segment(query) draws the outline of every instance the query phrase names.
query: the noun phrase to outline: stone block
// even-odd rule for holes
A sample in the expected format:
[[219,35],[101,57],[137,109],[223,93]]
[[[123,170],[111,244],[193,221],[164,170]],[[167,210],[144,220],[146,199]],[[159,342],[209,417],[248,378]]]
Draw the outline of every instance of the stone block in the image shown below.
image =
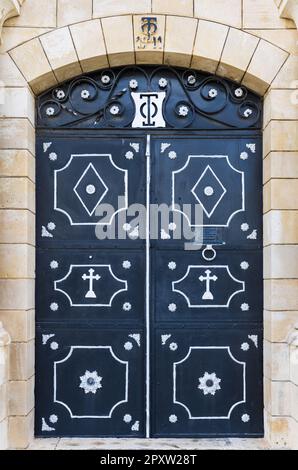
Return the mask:
[[9,449],[26,449],[33,438],[34,430],[34,409],[26,416],[17,416],[9,417],[8,435]]
[[264,245],[266,246],[269,244],[291,244],[298,243],[298,211],[293,210],[289,211],[284,210],[280,211],[276,210],[272,210],[264,215]]
[[158,13],[170,15],[178,15],[188,17],[192,17],[194,13],[194,9],[193,0],[152,0],[152,13]]
[[194,45],[193,56],[191,66],[193,68],[211,73],[215,73],[217,69],[228,32],[228,27],[220,24],[203,20],[199,20],[198,28]]
[[103,68],[107,68],[109,66],[108,62],[101,24],[100,20],[95,20],[87,21],[70,26],[70,30],[83,72],[89,72]]
[[27,0],[23,2],[20,16],[14,17],[6,21],[6,26],[14,26],[21,27],[19,26],[32,27],[56,27],[56,0]]
[[294,279],[290,279],[286,280],[264,280],[264,297],[265,309],[271,310],[284,311],[298,310],[298,280]]
[[59,81],[64,81],[81,74],[82,72],[71,36],[69,29],[66,27],[49,32],[39,38],[41,42],[50,64],[55,73],[55,75]]
[[33,183],[35,180],[35,160],[32,154],[26,150],[22,150],[12,149],[10,150],[0,150],[0,173],[1,177],[28,177]]
[[270,152],[264,160],[263,165],[263,179],[264,183],[268,182],[271,179],[279,178],[286,179],[298,178],[298,152]]
[[265,340],[264,343],[264,374],[266,378],[275,381],[289,381],[290,374],[289,362],[290,364],[289,349],[288,344],[280,343],[270,343]]
[[35,249],[33,246],[24,244],[0,244],[0,278],[4,279],[11,278],[9,279],[22,278],[35,278]]
[[25,381],[31,378],[34,374],[34,364],[35,360],[34,351],[34,340],[23,343],[11,343],[10,348],[10,360],[9,377],[11,381]]
[[102,21],[103,30],[108,56],[109,62],[111,66],[117,66],[131,64],[135,63],[134,43],[133,32],[133,23],[132,16],[126,15],[117,17],[103,18]]
[[26,178],[6,178],[2,177],[1,180],[0,203],[0,208],[3,209],[5,208],[10,209],[28,209],[34,212],[35,208],[35,189],[34,185],[30,179]]
[[[261,39],[250,62],[247,70],[243,79],[243,85],[260,94],[263,95],[279,72],[287,59],[289,55],[287,52],[272,44]],[[266,66],[263,66],[265,62]]]
[[279,14],[278,9],[274,7],[272,0],[243,0],[243,29],[252,29],[257,28],[264,29],[291,28],[295,28],[293,21],[286,19],[280,18]]
[[256,49],[259,39],[251,34],[232,28],[229,31],[220,62],[217,70],[217,74],[235,81],[241,81]]
[[242,22],[241,15],[242,17],[242,9],[241,0],[229,0],[228,4],[222,0],[212,0],[212,5],[210,4],[210,0],[194,0],[195,12],[195,17],[209,20],[218,23],[222,23],[237,28],[241,28]]
[[164,63],[173,66],[189,67],[191,63],[193,48],[197,27],[198,21],[192,18],[184,18],[176,16],[166,16],[166,33],[164,57]]
[[35,38],[11,50],[10,54],[15,63],[30,85],[35,93],[37,94],[47,89],[56,85],[57,81],[54,75],[42,46],[38,38]]
[[[290,335],[298,321],[298,311],[267,311],[267,309],[264,313],[264,335],[266,339],[270,342],[279,343],[286,343]],[[6,331],[9,331],[8,327]]]
[[161,15],[153,15],[157,19],[157,23],[158,29],[157,36],[162,38],[162,43],[157,45],[157,47],[153,44],[146,44],[145,48],[138,39],[144,35],[141,28],[143,15],[133,15],[134,38],[136,61],[137,64],[153,64],[157,65],[163,63],[164,54],[165,38],[165,16]]
[[298,245],[273,245],[264,248],[264,279],[298,279]]
[[28,279],[15,279],[11,280],[9,279],[1,280],[0,278],[0,310],[28,310],[34,308],[34,289],[35,285],[34,280]]
[[25,416],[33,409],[34,405],[34,376],[26,381],[12,381],[8,383],[9,391],[9,401],[8,405],[9,407],[9,415],[18,416],[20,415]]
[[280,209],[284,210],[287,209],[291,210],[298,209],[298,179],[273,179],[265,184],[264,189],[264,213],[265,213],[272,209]]
[[102,17],[115,16],[127,14],[145,14],[151,12],[151,0],[137,0],[139,1],[131,0],[126,0],[119,2],[115,2],[115,0],[93,0],[93,18]]
[[35,244],[35,218],[33,213],[28,210],[18,210],[2,209],[0,212],[0,243],[27,243],[33,245]]
[[79,22],[88,20],[92,18],[92,0],[76,0],[75,2],[72,0],[58,0],[57,5],[57,26],[59,27],[68,25]]
[[2,321],[3,326],[9,334],[13,342],[27,342],[35,338],[35,314],[34,310],[0,310],[0,322]]
[[35,152],[35,134],[34,129],[31,123],[26,119],[12,119],[0,119],[0,149],[14,149],[17,145],[18,149],[26,149],[30,151],[34,156]]

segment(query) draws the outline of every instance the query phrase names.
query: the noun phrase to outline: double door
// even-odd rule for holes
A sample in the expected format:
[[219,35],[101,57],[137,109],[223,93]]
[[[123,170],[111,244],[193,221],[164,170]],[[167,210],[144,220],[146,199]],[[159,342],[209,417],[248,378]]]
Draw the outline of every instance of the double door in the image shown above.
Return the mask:
[[262,209],[261,141],[257,134],[223,134],[125,133],[96,134],[70,131],[39,134],[37,153],[37,275],[36,294],[37,316],[36,370],[36,434],[40,436],[173,437],[261,436],[263,432],[262,409]]

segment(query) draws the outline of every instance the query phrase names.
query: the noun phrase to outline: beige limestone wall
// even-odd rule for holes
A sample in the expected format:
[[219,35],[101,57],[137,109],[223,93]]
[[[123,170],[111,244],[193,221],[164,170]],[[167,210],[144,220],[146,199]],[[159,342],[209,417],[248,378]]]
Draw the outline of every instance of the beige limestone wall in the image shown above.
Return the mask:
[[[35,220],[34,133],[34,96],[62,81],[83,73],[106,67],[136,63],[167,64],[194,68],[227,77],[245,85],[264,97],[264,232],[265,344],[264,363],[266,434],[272,445],[298,447],[297,387],[297,365],[293,359],[296,347],[291,338],[298,321],[298,288],[297,257],[298,235],[298,139],[297,132],[298,36],[295,23],[288,16],[281,18],[279,14],[280,0],[266,0],[137,0],[24,0],[20,14],[5,21],[0,51],[0,318],[11,337],[7,416],[4,420],[7,427],[9,446],[13,448],[26,448],[33,437],[34,343],[34,227]],[[140,31],[140,17],[152,13],[158,18],[159,30],[163,40],[161,49],[139,49],[136,39]]]

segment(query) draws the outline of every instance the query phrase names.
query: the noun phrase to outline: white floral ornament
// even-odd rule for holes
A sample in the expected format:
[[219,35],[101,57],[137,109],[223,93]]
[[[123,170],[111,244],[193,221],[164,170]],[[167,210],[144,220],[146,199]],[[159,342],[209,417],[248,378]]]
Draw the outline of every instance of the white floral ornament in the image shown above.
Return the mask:
[[107,75],[103,75],[101,78],[101,82],[104,84],[109,84],[111,80],[109,76]]
[[57,261],[56,260],[52,260],[50,263],[50,268],[53,269],[57,269],[59,265]]
[[234,93],[237,98],[241,98],[244,94],[244,93],[243,89],[239,87],[240,88],[235,89]]
[[112,115],[117,115],[120,113],[120,109],[119,106],[115,105],[114,105],[112,106],[111,106],[109,110]]
[[58,422],[58,419],[57,415],[53,414],[49,417],[49,421],[54,424]]
[[50,222],[47,224],[47,228],[50,230],[55,230],[56,226],[54,222]]
[[243,351],[248,351],[250,348],[249,344],[246,342],[244,343],[242,343],[241,348]]
[[52,161],[56,161],[57,159],[57,154],[55,152],[51,152],[49,155],[49,159]]
[[176,423],[178,420],[177,416],[173,414],[169,416],[169,422],[172,423]]
[[170,231],[175,231],[177,227],[176,223],[172,222],[171,222],[168,227]]
[[241,303],[241,310],[244,311],[249,311],[249,305],[247,303],[243,303],[242,305]]
[[127,232],[131,230],[131,225],[129,223],[125,223],[124,225],[123,223],[123,230]]
[[166,88],[168,84],[168,83],[167,79],[163,78],[160,78],[159,83],[160,88]]
[[245,160],[249,159],[248,158],[248,153],[246,152],[242,152],[240,155],[240,159]]
[[177,309],[177,307],[175,303],[172,303],[168,305],[168,310],[171,312],[175,312]]
[[187,116],[189,112],[189,108],[187,106],[183,105],[181,105],[178,110],[179,115],[185,117]]
[[52,107],[48,107],[46,110],[47,117],[48,116],[53,116],[55,112],[55,109]]
[[59,99],[64,99],[65,97],[65,92],[63,90],[59,89],[60,90],[56,90],[56,97]]
[[173,342],[169,345],[170,350],[175,351],[179,348],[178,347],[177,343]]
[[188,84],[193,85],[196,83],[196,77],[193,75],[189,75],[187,79]]
[[221,389],[220,382],[221,384],[221,379],[219,379],[216,375],[216,373],[211,373],[205,372],[204,376],[199,378],[199,382],[198,389],[202,390],[205,396],[210,394],[210,395],[214,396],[217,391]]
[[131,89],[136,89],[138,86],[138,81],[133,79],[131,81],[130,79],[129,85]]
[[127,151],[125,155],[125,158],[129,160],[132,160],[134,157],[134,155],[132,151]]
[[241,269],[246,270],[249,268],[249,263],[246,261],[242,261],[240,265]]
[[218,95],[218,91],[214,88],[213,88],[209,90],[208,95],[209,97],[213,99],[214,98]]
[[97,371],[89,372],[91,371],[86,370],[85,374],[82,376],[80,376],[81,383],[79,387],[83,389],[84,389],[85,394],[91,393],[95,394],[96,393],[98,389],[102,388],[102,379],[103,378],[98,375]]
[[127,302],[123,304],[123,310],[126,311],[130,311],[132,307],[130,303],[128,302]]
[[244,233],[245,232],[249,230],[249,225],[247,223],[243,223],[242,225],[241,223],[241,229]]
[[53,311],[57,311],[59,307],[58,308],[58,304],[56,302],[52,302],[50,305],[50,309]]
[[126,261],[123,261],[122,265],[124,269],[130,269],[131,267],[131,262],[128,260],[124,260]]
[[169,158],[173,160],[177,158],[177,153],[174,151],[170,151],[168,155]]
[[128,341],[130,342],[126,342],[124,345],[125,350],[129,351],[133,349],[133,345],[132,342]]
[[176,263],[177,262],[172,261],[168,263],[168,268],[171,270],[175,270],[177,266]]
[[55,342],[51,342],[50,347],[52,350],[57,350],[59,348],[59,344],[58,343],[54,341]]
[[86,186],[86,193],[90,195],[94,194],[96,191],[96,189],[94,185],[90,184]]
[[241,418],[244,423],[246,423],[250,421],[250,416],[247,414],[243,414]]
[[82,90],[81,93],[81,98],[84,99],[88,99],[90,97],[90,93],[89,91],[85,89],[86,90]]
[[123,421],[126,423],[130,423],[132,420],[132,416],[129,414],[125,414],[123,418]]

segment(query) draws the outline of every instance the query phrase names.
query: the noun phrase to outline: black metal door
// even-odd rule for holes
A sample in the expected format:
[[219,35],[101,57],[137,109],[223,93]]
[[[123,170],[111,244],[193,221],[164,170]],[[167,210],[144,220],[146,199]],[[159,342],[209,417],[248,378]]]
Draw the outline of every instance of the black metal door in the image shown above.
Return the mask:
[[[39,98],[37,153],[37,280],[36,297],[37,319],[36,360],[36,436],[115,436],[119,437],[256,436],[263,435],[262,360],[262,188],[260,121],[257,98],[245,90],[213,77],[199,77],[193,72],[163,69],[126,69],[118,72],[108,71],[78,80]],[[168,224],[158,228],[158,239],[152,236],[153,221],[149,209],[152,204],[170,207]],[[147,209],[142,226],[135,225],[132,207],[137,204]],[[200,207],[203,217],[199,220],[194,207]],[[184,232],[180,237],[181,221]]]
[[[172,214],[168,228],[164,228],[163,236],[157,241],[152,241],[152,281],[154,288],[151,329],[154,359],[152,384],[153,404],[152,433],[155,437],[176,436],[190,436],[258,435],[262,433],[262,292],[262,252],[261,248],[262,232],[261,211],[256,209],[261,207],[261,167],[255,163],[261,158],[261,140],[257,138],[201,137],[171,137],[154,138],[153,153],[154,177],[152,184],[152,194],[157,203],[179,207]],[[183,218],[187,226],[201,235],[203,247],[196,247],[197,238],[189,242],[176,231],[180,228],[179,217]],[[203,220],[195,221],[194,207],[198,202],[203,211]],[[248,158],[243,159],[243,153],[247,148],[252,149]]]

